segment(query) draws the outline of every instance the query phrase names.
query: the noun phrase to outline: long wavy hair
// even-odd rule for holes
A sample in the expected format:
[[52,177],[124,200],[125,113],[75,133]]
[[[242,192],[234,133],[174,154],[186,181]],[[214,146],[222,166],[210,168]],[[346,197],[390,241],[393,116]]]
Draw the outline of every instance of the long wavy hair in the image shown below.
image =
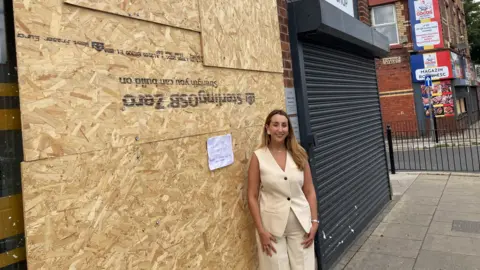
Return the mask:
[[262,140],[261,147],[268,147],[271,141],[271,136],[267,132],[267,128],[270,124],[273,116],[277,115],[281,115],[287,118],[288,126],[288,134],[285,140],[285,144],[286,148],[289,152],[298,168],[302,171],[305,169],[306,162],[308,161],[308,156],[304,148],[297,142],[292,126],[290,119],[285,111],[281,110],[274,110],[267,116],[263,130]]

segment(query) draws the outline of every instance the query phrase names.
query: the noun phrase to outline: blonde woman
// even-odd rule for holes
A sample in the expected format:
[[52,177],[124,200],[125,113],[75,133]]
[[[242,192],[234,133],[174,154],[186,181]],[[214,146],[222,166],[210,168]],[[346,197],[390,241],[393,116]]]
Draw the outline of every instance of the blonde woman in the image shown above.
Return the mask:
[[248,175],[248,201],[250,212],[255,223],[260,270],[311,270],[315,268],[314,238],[318,229],[319,223],[317,216],[317,201],[306,151],[297,143],[287,114],[281,110],[274,110],[267,117],[263,131],[262,146],[253,153],[251,160]]

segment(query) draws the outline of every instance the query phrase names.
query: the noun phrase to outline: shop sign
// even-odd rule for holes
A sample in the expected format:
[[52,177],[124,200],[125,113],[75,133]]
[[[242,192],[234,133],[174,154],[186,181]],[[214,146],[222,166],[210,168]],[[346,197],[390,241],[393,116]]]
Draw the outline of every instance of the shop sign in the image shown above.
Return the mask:
[[442,28],[438,0],[409,0],[409,6],[414,47],[414,50],[418,51],[444,47],[442,32]]
[[416,40],[416,44],[418,47],[433,46],[440,44],[440,37],[439,26],[438,22],[433,21],[435,22],[420,23],[415,25]]
[[354,17],[354,5],[353,0],[327,0],[325,1],[331,4],[345,13],[346,13],[352,17]]
[[422,100],[426,117],[429,118],[430,116],[430,112],[429,108],[430,106],[429,99],[429,95],[430,95],[433,107],[433,111],[435,118],[445,117],[449,117],[454,116],[454,102],[451,83],[450,81],[443,81],[439,82],[433,82],[433,86],[425,86],[423,83],[421,87],[422,93]]
[[401,63],[401,57],[399,56],[395,57],[393,57],[383,58],[382,61],[383,64],[386,65],[396,64]]
[[422,1],[414,1],[415,17],[417,21],[421,20],[434,18],[434,11],[433,4],[432,0],[424,0]]
[[424,81],[426,75],[431,75],[433,80],[437,80],[450,79],[454,77],[452,73],[452,66],[450,60],[450,55],[449,51],[440,51],[442,52],[428,53],[424,54],[412,55],[410,59],[411,62],[412,76],[414,82],[420,82]]

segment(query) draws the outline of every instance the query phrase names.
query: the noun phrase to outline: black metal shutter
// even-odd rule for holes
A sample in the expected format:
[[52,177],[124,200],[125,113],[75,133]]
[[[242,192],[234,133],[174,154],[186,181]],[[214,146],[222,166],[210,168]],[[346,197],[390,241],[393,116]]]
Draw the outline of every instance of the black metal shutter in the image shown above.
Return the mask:
[[386,204],[390,199],[390,191],[379,98],[376,77],[375,63],[373,58],[365,58],[358,55],[303,42],[303,57],[305,72],[309,122],[312,134],[317,138],[317,146],[310,149],[309,153],[313,161],[312,167],[318,200],[320,224],[317,245],[317,252],[323,270],[331,266],[372,219]]

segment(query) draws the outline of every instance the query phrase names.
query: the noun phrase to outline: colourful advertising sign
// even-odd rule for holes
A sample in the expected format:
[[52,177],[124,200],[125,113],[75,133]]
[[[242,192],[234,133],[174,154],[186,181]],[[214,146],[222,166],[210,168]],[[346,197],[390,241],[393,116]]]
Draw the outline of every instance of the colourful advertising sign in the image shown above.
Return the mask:
[[466,81],[467,79],[468,85],[476,85],[476,77],[474,68],[471,60],[467,58],[464,58],[464,63],[465,77]]
[[480,85],[480,65],[475,65],[475,71],[476,81],[476,85]]
[[429,53],[413,55],[410,57],[412,74],[412,78],[414,82],[423,82],[426,75],[431,75],[433,80],[437,80],[450,79],[455,77],[452,71],[452,66],[450,52],[448,51],[442,51],[438,52]]
[[409,0],[410,19],[414,46],[414,50],[418,51],[434,49],[435,48],[443,48],[444,44],[442,32],[442,28],[440,10],[438,0]]
[[453,76],[455,78],[462,79],[466,78],[464,76],[464,71],[462,63],[461,58],[460,56],[453,52],[450,52],[451,61]]
[[433,108],[433,112],[436,118],[454,116],[454,102],[451,83],[450,81],[442,81],[438,82],[433,82],[433,86],[429,87],[422,84],[421,88],[422,92],[422,100],[426,117],[428,118],[430,117],[429,102],[429,95],[431,95],[432,102]]

